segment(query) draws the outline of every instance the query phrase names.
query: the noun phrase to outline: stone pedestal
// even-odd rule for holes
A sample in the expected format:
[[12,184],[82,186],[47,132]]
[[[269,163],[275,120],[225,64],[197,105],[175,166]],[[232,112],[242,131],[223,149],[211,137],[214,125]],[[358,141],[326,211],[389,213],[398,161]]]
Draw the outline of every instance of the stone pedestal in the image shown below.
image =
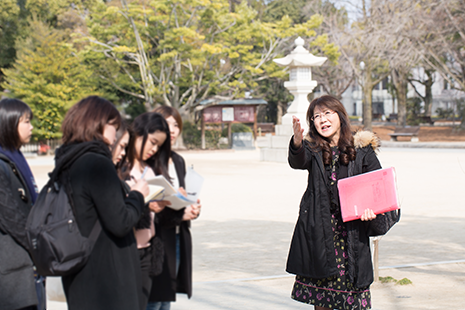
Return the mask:
[[275,135],[267,133],[265,137],[259,137],[257,140],[257,145],[260,149],[260,161],[281,162],[287,163],[289,142],[293,134],[292,127],[291,123],[288,125],[275,125]]

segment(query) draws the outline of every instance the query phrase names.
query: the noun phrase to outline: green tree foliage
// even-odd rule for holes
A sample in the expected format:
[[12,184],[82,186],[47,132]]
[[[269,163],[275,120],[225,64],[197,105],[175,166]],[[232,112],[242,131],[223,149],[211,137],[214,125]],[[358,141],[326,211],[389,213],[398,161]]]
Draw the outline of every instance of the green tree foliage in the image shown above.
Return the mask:
[[85,96],[96,93],[90,77],[92,75],[82,63],[73,46],[64,39],[61,32],[50,28],[42,22],[32,20],[30,35],[27,39],[18,41],[18,53],[16,62],[12,68],[3,70],[6,77],[2,86],[10,92],[12,96],[19,98],[29,104],[34,114],[34,135],[40,139],[60,138],[61,123],[66,112],[73,103]]
[[[25,0],[17,1],[19,0],[2,0],[0,3],[0,83],[4,77],[1,73],[1,69],[10,67],[14,61],[16,56],[15,42],[17,38],[21,36],[26,25],[25,19],[26,12],[24,8],[24,4]],[[2,90],[1,86],[0,90]]]
[[303,9],[306,5],[308,1],[306,0],[275,0],[268,3],[263,16],[263,20],[271,22],[279,20],[286,16],[290,18],[294,24],[304,23],[308,19],[305,15],[305,11]]
[[[182,135],[185,147],[189,149],[201,148],[202,143],[201,132],[197,125],[191,122],[183,122],[183,130]],[[219,147],[218,143],[221,136],[221,129],[211,129],[205,131],[205,141],[207,149],[215,149]]]
[[97,4],[102,2],[102,0],[21,0],[25,2],[25,8],[27,11],[29,17],[33,16],[37,17],[41,21],[45,22],[55,28],[60,28],[60,22],[63,18],[65,16],[71,12],[79,12],[83,13],[91,7]]
[[15,36],[18,31],[18,23],[15,21],[18,19],[20,11],[19,6],[17,5],[15,0],[5,0],[0,3],[0,67],[4,67],[9,64],[14,60],[15,54],[14,44]]
[[259,86],[257,94],[263,96],[263,99],[267,101],[265,116],[266,117],[260,121],[267,122],[271,122],[277,124],[281,124],[281,120],[287,109],[288,103],[292,102],[293,97],[290,93],[284,86],[284,81],[288,77],[284,76],[282,77],[275,77],[269,78],[259,82]]
[[[156,102],[181,108],[181,112],[190,112],[199,100],[215,95],[230,97],[243,97],[245,92],[258,87],[258,81],[277,74],[283,75],[282,70],[270,60],[282,54],[284,48],[298,35],[305,37],[315,36],[315,30],[321,23],[321,16],[315,15],[304,23],[296,24],[286,15],[281,20],[270,22],[262,22],[257,17],[257,12],[249,6],[245,1],[235,6],[235,11],[231,13],[229,2],[224,0],[184,0],[130,1],[121,0],[120,5],[116,2],[95,6],[88,17],[89,41],[93,44],[88,53],[101,53],[99,57],[108,59],[103,76],[121,91],[146,101],[148,109]],[[326,39],[318,37],[319,45],[329,44]]]
[[[70,26],[70,12],[77,11],[72,8],[78,8],[82,11],[99,0],[4,0],[0,0],[0,71],[3,68],[9,68],[14,62],[16,58],[16,41],[23,40],[35,29],[29,27],[29,21],[32,17],[45,22],[53,27],[62,29]],[[3,77],[0,72],[0,81],[1,83]]]

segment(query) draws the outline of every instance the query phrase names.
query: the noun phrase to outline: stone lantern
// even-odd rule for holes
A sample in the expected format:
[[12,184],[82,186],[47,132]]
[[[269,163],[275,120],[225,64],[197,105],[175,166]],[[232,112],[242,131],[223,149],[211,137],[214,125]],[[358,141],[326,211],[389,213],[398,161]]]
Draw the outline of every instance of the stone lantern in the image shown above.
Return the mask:
[[290,80],[284,83],[284,86],[294,95],[294,99],[283,118],[282,119],[282,125],[275,125],[275,135],[268,134],[264,137],[257,138],[257,144],[260,149],[260,160],[264,161],[283,162],[287,162],[288,148],[290,138],[293,134],[292,125],[292,115],[298,117],[304,130],[308,131],[308,125],[306,119],[306,113],[310,103],[307,98],[308,94],[312,92],[317,85],[316,81],[312,80],[311,66],[320,66],[328,59],[325,57],[318,57],[313,55],[303,47],[305,41],[300,37],[295,40],[296,47],[290,54],[283,58],[276,59],[272,60],[280,66],[288,66],[290,73]]
[[274,59],[273,61],[280,66],[288,66],[290,73],[290,80],[284,83],[284,86],[294,95],[294,99],[291,105],[288,109],[282,120],[282,125],[292,125],[292,115],[297,116],[301,121],[303,127],[307,128],[307,123],[305,119],[309,103],[307,97],[317,85],[317,81],[312,80],[311,67],[314,66],[320,66],[328,59],[325,57],[318,57],[313,55],[306,49],[303,46],[305,42],[300,36],[295,41],[296,47],[290,54],[283,58]]

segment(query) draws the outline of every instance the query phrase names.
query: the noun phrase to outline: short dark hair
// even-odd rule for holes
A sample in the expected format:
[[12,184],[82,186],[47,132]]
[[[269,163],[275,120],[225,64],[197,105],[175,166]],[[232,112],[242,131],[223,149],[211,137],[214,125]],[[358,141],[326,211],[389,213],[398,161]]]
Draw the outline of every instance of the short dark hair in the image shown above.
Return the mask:
[[136,159],[141,160],[140,158],[136,158],[135,141],[138,137],[143,137],[140,153],[142,155],[149,134],[159,131],[166,133],[166,139],[155,155],[145,161],[154,171],[158,175],[162,175],[169,180],[168,165],[171,152],[170,131],[167,122],[161,114],[153,112],[146,112],[136,117],[132,124],[132,134],[128,148],[128,160],[131,165],[133,165]]
[[33,119],[33,114],[31,108],[25,103],[18,99],[7,98],[0,100],[0,145],[4,148],[11,151],[18,150],[21,146],[21,142],[20,137],[18,131],[18,125],[22,117],[25,116],[29,117],[29,119]]
[[114,125],[119,128],[121,121],[121,115],[114,105],[109,101],[98,96],[90,96],[81,100],[70,108],[65,117],[62,124],[62,129],[63,135],[62,140],[63,144],[77,143],[95,140],[99,140],[107,143],[103,136],[103,132],[105,125],[110,124]]
[[182,120],[181,116],[177,109],[174,108],[169,106],[160,106],[156,108],[151,112],[153,112],[160,113],[165,119],[169,118],[171,115],[175,119],[181,132],[182,132],[183,123]]

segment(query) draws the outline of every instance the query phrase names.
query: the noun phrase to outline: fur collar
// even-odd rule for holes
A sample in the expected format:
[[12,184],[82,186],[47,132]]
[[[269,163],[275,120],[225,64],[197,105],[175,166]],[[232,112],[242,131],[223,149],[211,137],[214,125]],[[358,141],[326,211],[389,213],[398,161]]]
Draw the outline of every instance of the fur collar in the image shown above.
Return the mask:
[[[354,145],[356,149],[358,149],[371,145],[371,146],[375,152],[376,153],[378,153],[381,142],[379,138],[373,132],[369,131],[359,130],[354,135]],[[310,138],[308,132],[303,139],[310,143],[313,141]]]
[[354,145],[356,149],[358,148],[362,148],[367,146],[370,145],[376,153],[379,151],[380,144],[380,140],[373,132],[367,131],[357,131],[354,136]]

